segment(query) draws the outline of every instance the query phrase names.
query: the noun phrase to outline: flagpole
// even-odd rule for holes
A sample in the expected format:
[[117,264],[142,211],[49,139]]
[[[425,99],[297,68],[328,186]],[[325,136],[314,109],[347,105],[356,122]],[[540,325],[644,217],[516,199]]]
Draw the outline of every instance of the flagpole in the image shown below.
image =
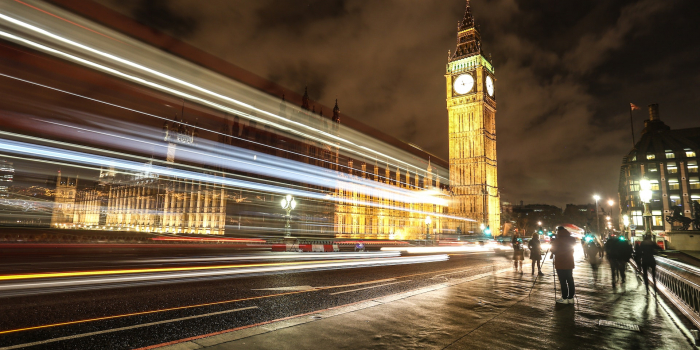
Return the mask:
[[631,103],[629,107],[630,111],[630,116],[631,130],[633,142],[633,148],[636,144],[634,132],[633,123],[633,121],[632,107]]

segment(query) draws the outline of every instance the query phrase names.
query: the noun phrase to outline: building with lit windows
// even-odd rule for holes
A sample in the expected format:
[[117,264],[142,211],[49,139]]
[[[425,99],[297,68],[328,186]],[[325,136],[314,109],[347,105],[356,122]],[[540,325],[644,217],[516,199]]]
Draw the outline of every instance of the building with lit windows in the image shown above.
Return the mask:
[[652,231],[657,232],[667,232],[678,229],[680,224],[672,225],[664,218],[679,215],[690,218],[697,214],[693,213],[693,202],[700,202],[700,174],[698,170],[700,147],[700,128],[672,129],[663,122],[660,117],[658,104],[653,104],[649,107],[649,117],[642,132],[642,136],[630,153],[623,158],[619,180],[620,216],[629,215],[631,223],[637,227],[637,231],[643,230],[643,218],[644,208],[639,196],[640,181],[644,176],[650,181],[653,193],[650,205],[652,217]]
[[450,187],[453,194],[453,202],[450,208],[451,215],[473,218],[475,222],[455,222],[457,231],[464,232],[481,233],[479,227],[483,225],[490,228],[494,235],[498,235],[500,231],[500,197],[497,178],[496,131],[495,114],[496,116],[495,71],[490,58],[486,58],[481,46],[481,37],[472,15],[468,0],[464,19],[458,23],[458,37],[456,50],[449,55],[446,70],[446,97],[449,122],[449,159]]
[[[448,113],[450,121],[450,162],[446,161],[345,116],[342,128],[338,103],[324,115],[324,108],[310,100],[307,92],[300,96],[263,79],[250,79],[250,74],[185,45],[179,55],[184,58],[263,92],[265,102],[270,96],[282,98],[278,111],[268,110],[294,127],[272,123],[255,111],[222,111],[191,101],[183,101],[163,92],[139,89],[86,69],[71,75],[77,79],[90,75],[89,87],[98,82],[110,87],[117,86],[128,94],[117,102],[135,110],[146,106],[154,111],[135,122],[133,113],[90,105],[94,114],[111,113],[110,118],[129,120],[150,128],[162,128],[162,139],[151,142],[152,148],[135,156],[152,159],[140,172],[105,167],[97,178],[81,179],[80,184],[57,181],[53,226],[182,234],[243,235],[273,234],[281,232],[287,218],[279,206],[281,195],[259,191],[245,190],[148,173],[149,164],[160,167],[194,167],[207,176],[248,176],[259,182],[280,180],[236,172],[228,173],[224,165],[198,163],[196,159],[181,156],[206,140],[206,147],[217,147],[211,142],[238,147],[232,148],[315,166],[338,179],[326,187],[305,183],[303,178],[282,181],[285,186],[301,188],[321,194],[318,198],[301,200],[291,215],[291,232],[321,238],[386,239],[423,239],[446,233],[481,233],[479,227],[484,223],[495,235],[500,232],[500,205],[496,173],[494,68],[481,51],[479,34],[474,25],[468,0],[467,11],[458,31],[458,49],[448,62]],[[348,135],[361,135],[409,161],[397,161],[386,155],[375,157],[337,143]],[[474,79],[473,89],[451,92],[458,85],[451,80],[468,76]],[[177,107],[176,118],[164,122],[161,116]],[[378,187],[399,195],[395,197],[379,193]],[[406,192],[416,200],[398,199]],[[210,58],[208,65],[200,61],[202,57]],[[314,133],[299,132],[308,129]]]
[[0,160],[0,198],[7,198],[9,195],[9,189],[12,185],[14,176],[14,170],[13,163],[5,160]]

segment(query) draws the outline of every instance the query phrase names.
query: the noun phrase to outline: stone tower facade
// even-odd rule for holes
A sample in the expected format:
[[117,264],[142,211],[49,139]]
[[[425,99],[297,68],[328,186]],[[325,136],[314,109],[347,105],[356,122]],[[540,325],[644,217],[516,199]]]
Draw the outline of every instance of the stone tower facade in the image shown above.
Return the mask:
[[467,0],[464,18],[458,24],[458,34],[457,47],[454,53],[448,54],[448,61],[446,69],[446,97],[449,120],[449,158],[450,186],[454,197],[449,209],[452,215],[474,219],[476,222],[456,222],[456,228],[463,233],[482,233],[481,226],[488,227],[493,235],[500,234],[500,197],[497,178],[496,133],[495,117],[496,113],[495,72],[490,59],[485,58],[482,50],[480,34],[474,23],[469,0]]
[[74,178],[63,176],[59,170],[56,180],[56,185],[51,225],[53,227],[58,227],[60,226],[66,228],[74,226],[74,215],[76,207],[77,183],[78,177]]

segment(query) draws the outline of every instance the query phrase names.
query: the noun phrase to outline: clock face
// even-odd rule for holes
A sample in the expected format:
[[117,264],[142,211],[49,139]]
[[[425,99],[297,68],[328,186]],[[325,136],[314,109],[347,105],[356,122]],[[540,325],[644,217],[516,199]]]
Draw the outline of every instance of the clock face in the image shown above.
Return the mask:
[[471,91],[474,85],[474,78],[469,74],[465,74],[458,76],[454,83],[454,91],[458,94],[465,94]]
[[485,82],[486,86],[486,90],[489,96],[493,97],[494,95],[494,84],[492,79],[491,76],[487,76]]

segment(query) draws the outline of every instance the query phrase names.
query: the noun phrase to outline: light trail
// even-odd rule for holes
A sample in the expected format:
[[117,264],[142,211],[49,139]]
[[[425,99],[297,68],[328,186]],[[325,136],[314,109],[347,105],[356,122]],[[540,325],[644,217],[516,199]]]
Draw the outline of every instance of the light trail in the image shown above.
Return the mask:
[[126,263],[169,263],[211,261],[224,261],[247,260],[296,260],[329,259],[333,260],[344,259],[354,259],[383,258],[396,257],[400,256],[400,252],[374,252],[352,253],[341,252],[325,253],[309,253],[282,252],[260,255],[237,256],[229,257],[213,257],[191,258],[148,259],[144,260],[135,260],[123,261]]
[[[63,44],[83,52],[96,55],[104,60],[110,61],[154,76],[179,86],[194,90],[207,96],[227,102],[247,109],[254,113],[259,113],[278,121],[282,121],[295,127],[290,128],[239,110],[235,110],[215,102],[147,80],[89,60],[67,53],[10,33],[4,32],[0,33],[10,39],[55,55],[61,56],[80,63],[157,89],[231,113],[238,114],[252,120],[308,138],[328,143],[329,141],[304,133],[298,130],[305,130],[346,145],[336,145],[348,151],[380,162],[390,160],[404,167],[409,167],[416,171],[423,171],[423,169],[405,161],[350,140],[276,114],[257,107],[253,104],[242,101],[190,82],[185,78],[180,78],[147,66],[81,43],[51,32],[5,14],[0,14],[1,19],[25,30]],[[58,25],[46,20],[36,20],[48,27]],[[170,68],[174,72],[180,72],[188,70]],[[184,62],[169,60],[173,64],[184,64]],[[230,83],[230,79],[217,75],[217,78],[226,80]],[[8,14],[14,12],[8,6]],[[153,50],[147,50],[149,54],[154,55]],[[125,37],[125,42],[134,40]],[[154,63],[159,60],[149,60]]]
[[439,247],[383,247],[379,250],[384,251],[405,252],[413,254],[418,254],[443,253],[473,252],[489,252],[494,249],[490,247],[470,246],[441,246]]
[[[161,313],[171,311],[181,310],[240,302],[265,299],[282,296],[306,293],[317,292],[325,290],[384,282],[389,279],[378,279],[376,280],[324,287],[317,287],[313,289],[293,291],[274,294],[221,301],[168,308],[139,312],[108,316],[72,321],[29,327],[0,331],[0,335],[40,329],[52,328],[61,326],[85,323],[143,315]],[[462,273],[467,272],[471,270],[481,268],[479,266],[469,269],[465,269],[461,267],[428,272],[424,272],[404,275],[394,277],[393,279],[397,279],[427,275],[433,275],[447,272]]]
[[[274,185],[270,185],[249,181],[213,175],[167,167],[142,163],[58,148],[4,139],[0,139],[0,151],[31,156],[39,158],[45,158],[73,163],[112,167],[138,173],[148,173],[166,177],[192,180],[244,189],[273,193],[280,195],[289,195],[344,203],[343,199],[317,192]],[[450,215],[419,210],[369,201],[357,200],[354,204],[393,210],[402,211],[466,221],[473,221],[475,220]],[[429,200],[431,196],[403,197],[392,194],[383,194],[378,190],[375,195],[409,203],[415,203],[419,197]],[[0,132],[2,134],[33,139],[38,142],[60,144],[64,147],[77,147],[99,151],[91,148],[32,137],[4,132]]]
[[444,261],[450,258],[446,255],[428,255],[412,257],[378,258],[313,262],[296,262],[238,265],[160,268],[67,272],[25,274],[0,276],[0,281],[9,281],[9,284],[0,284],[0,291],[5,295],[24,295],[42,293],[68,288],[75,290],[81,287],[89,288],[97,286],[104,286],[118,283],[121,287],[128,284],[164,282],[170,280],[196,279],[226,277],[287,272],[296,272],[354,268],[426,263]]

